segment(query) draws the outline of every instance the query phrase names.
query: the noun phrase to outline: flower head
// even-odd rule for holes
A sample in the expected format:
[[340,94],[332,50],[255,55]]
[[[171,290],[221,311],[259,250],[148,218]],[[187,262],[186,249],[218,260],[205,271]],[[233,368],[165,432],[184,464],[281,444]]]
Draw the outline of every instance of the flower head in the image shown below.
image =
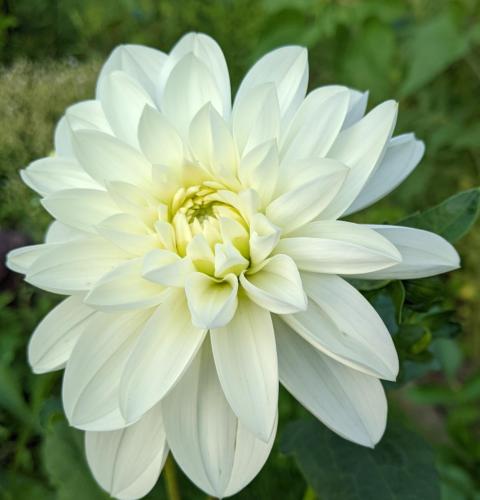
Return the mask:
[[387,405],[380,379],[395,380],[399,363],[390,335],[374,308],[343,277],[378,279],[416,278],[440,273],[458,267],[458,256],[449,243],[433,233],[404,227],[358,225],[338,219],[371,204],[395,188],[414,168],[423,155],[424,145],[410,133],[392,138],[397,112],[396,102],[384,102],[364,116],[368,95],[337,85],[320,87],[306,95],[308,76],[307,50],[299,47],[283,47],[266,55],[246,74],[231,106],[229,75],[223,54],[214,40],[199,33],[185,35],[168,55],[148,47],[128,45],[115,49],[100,72],[95,99],[70,106],[56,128],[54,156],[35,161],[21,173],[25,182],[42,196],[42,204],[54,218],[43,243],[10,252],[8,264],[38,288],[69,296],[38,325],[29,344],[29,360],[36,373],[65,368],[62,399],[70,424],[86,431],[87,458],[98,483],[118,499],[138,498],[148,493],[158,477],[169,449],[186,474],[204,491],[219,498],[236,493],[256,475],[267,458],[275,437],[279,381],[311,412],[340,436],[370,447],[377,443],[385,428]]

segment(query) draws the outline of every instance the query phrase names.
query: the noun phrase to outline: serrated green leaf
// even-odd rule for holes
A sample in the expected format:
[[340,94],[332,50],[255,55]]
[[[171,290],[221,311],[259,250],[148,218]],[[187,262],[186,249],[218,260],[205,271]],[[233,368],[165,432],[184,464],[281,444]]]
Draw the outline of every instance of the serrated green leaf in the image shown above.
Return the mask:
[[300,469],[321,500],[363,500],[373,498],[377,500],[436,500],[440,498],[439,482],[432,451],[426,442],[419,436],[396,423],[390,423],[383,438],[374,450],[365,448],[345,440],[333,433],[316,420],[311,418],[306,418],[292,423],[287,426],[282,436],[281,448],[284,453],[294,456]]
[[477,219],[480,212],[480,188],[475,188],[457,194],[450,197],[438,205],[426,210],[422,212],[416,213],[398,222],[397,225],[412,227],[431,231],[436,233],[453,243],[457,241],[468,232]]

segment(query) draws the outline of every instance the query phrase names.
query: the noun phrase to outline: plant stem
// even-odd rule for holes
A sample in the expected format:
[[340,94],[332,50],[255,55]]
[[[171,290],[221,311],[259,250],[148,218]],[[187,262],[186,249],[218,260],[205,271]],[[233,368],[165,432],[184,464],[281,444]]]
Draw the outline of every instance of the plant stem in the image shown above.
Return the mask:
[[175,463],[170,454],[166,461],[164,468],[164,472],[165,484],[167,492],[167,496],[169,500],[181,500],[180,491],[178,483]]

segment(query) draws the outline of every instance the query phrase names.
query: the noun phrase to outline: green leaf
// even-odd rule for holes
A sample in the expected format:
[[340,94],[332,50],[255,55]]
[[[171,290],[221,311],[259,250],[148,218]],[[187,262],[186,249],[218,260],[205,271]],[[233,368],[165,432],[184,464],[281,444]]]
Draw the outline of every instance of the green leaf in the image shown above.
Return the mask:
[[33,478],[17,472],[0,471],[0,497],[3,500],[30,500],[34,499],[49,500],[55,500],[54,492],[47,488],[39,479]]
[[456,242],[468,232],[475,222],[480,212],[480,188],[475,188],[457,194],[450,197],[438,205],[424,211],[416,213],[398,222],[397,225],[405,226],[428,230],[436,233],[442,236],[450,242]]
[[421,437],[395,423],[390,423],[382,440],[375,449],[365,448],[345,440],[333,433],[312,417],[293,422],[288,425],[283,433],[281,447],[283,452],[294,456],[300,469],[321,500],[363,500],[371,498],[378,500],[437,500],[440,496],[438,476],[435,468],[432,450]]
[[411,61],[406,79],[401,91],[402,96],[406,96],[414,92],[431,81],[456,61],[463,57],[469,49],[471,33],[467,31],[461,32],[449,14],[442,14],[415,29],[413,36],[409,45],[408,56]]
[[66,421],[56,421],[46,433],[43,449],[43,459],[47,473],[53,486],[57,487],[57,500],[104,500],[109,497],[96,484],[87,466],[83,446],[83,433],[67,426]]

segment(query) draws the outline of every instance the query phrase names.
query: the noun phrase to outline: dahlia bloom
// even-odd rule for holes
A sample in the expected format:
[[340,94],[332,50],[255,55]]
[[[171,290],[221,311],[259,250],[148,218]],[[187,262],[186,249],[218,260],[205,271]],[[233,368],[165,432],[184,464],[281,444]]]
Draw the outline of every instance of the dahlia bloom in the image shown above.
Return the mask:
[[305,407],[334,432],[361,445],[374,446],[383,435],[388,407],[380,379],[395,380],[399,361],[389,333],[374,308],[344,277],[379,280],[418,278],[446,272],[459,266],[458,254],[447,241],[429,232],[405,227],[355,224],[338,219],[368,206],[394,189],[417,166],[425,148],[411,133],[393,137],[398,104],[388,100],[365,115],[368,94],[337,85],[319,87],[306,95],[308,78],[307,51],[297,46],[280,47],[261,58],[244,77],[232,106],[229,76],[223,53],[215,41],[203,34],[186,34],[168,55],[151,48],[127,44],[114,50],[100,72],[95,99],[69,106],[55,130],[55,155],[34,162],[22,171],[22,180],[41,195],[44,208],[54,217],[44,243],[14,250],[8,257],[9,268],[25,274],[27,283],[67,297],[45,317],[34,332],[28,348],[29,361],[36,374],[64,368],[62,399],[69,424],[85,431],[87,460],[98,483],[117,499],[134,499],[146,495],[156,482],[169,450],[190,480],[207,493],[220,498],[234,494],[251,481],[266,461],[276,434],[279,381]]

